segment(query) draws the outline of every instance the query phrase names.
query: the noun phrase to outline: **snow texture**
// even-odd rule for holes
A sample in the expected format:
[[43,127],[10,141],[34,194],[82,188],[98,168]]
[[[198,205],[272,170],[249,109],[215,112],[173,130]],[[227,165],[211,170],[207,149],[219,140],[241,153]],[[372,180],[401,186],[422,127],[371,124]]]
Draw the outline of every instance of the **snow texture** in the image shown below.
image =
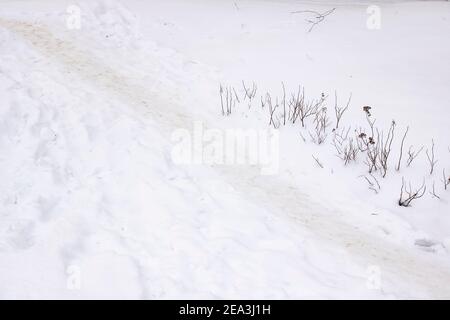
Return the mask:
[[[166,299],[170,298],[193,299],[343,299],[450,298],[450,190],[443,190],[442,169],[450,173],[449,109],[450,57],[450,5],[446,2],[377,2],[381,13],[381,29],[372,31],[366,26],[368,3],[352,1],[217,1],[195,0],[147,1],[79,1],[75,7],[81,9],[80,29],[67,27],[71,3],[63,1],[3,1],[0,5],[0,299]],[[283,81],[289,94],[302,85],[310,97],[317,97],[323,92],[329,94],[328,111],[333,112],[334,91],[343,102],[352,93],[350,108],[342,120],[344,125],[366,124],[362,106],[370,105],[379,125],[387,128],[393,118],[397,124],[391,169],[377,195],[367,188],[363,159],[346,166],[336,156],[329,137],[325,144],[316,146],[307,134],[301,139],[299,126],[286,126],[279,129],[279,167],[275,175],[263,175],[256,165],[176,164],[173,159],[174,133],[181,129],[191,132],[200,124],[203,129],[268,129],[267,111],[260,109],[260,99],[267,91],[281,98]],[[431,148],[432,137],[436,144],[437,171],[430,176],[425,150],[409,168],[403,163],[400,173],[393,169],[398,158],[400,138],[407,126],[411,127],[405,146]],[[241,80],[258,85],[255,101],[238,103],[230,117],[221,116],[218,84],[233,85],[242,96]],[[424,178],[428,187],[425,196],[406,209],[397,205],[402,176],[419,185]],[[337,9],[309,32],[310,25],[301,10],[325,11]],[[429,194],[434,181],[440,200]],[[319,167],[311,155],[319,159],[324,168]]]

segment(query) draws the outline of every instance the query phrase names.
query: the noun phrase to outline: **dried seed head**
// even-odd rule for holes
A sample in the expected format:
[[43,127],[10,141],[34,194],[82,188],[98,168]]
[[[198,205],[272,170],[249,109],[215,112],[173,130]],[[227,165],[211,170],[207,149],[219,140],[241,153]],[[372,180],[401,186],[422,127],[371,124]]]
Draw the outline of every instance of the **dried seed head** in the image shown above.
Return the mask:
[[365,106],[364,105],[363,110],[368,116],[371,116],[370,109],[371,111],[371,107],[369,106]]

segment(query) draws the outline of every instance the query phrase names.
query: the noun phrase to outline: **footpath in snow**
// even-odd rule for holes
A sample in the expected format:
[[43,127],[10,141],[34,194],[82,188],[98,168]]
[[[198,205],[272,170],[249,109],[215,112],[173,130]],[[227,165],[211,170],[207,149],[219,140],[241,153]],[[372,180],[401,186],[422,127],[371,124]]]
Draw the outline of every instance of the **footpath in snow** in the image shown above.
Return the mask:
[[[80,31],[67,28],[67,6],[50,1],[39,4],[6,2],[0,14],[0,96],[2,100],[0,134],[0,298],[8,298],[370,298],[450,298],[449,217],[448,194],[438,202],[429,197],[422,204],[404,210],[395,205],[399,185],[386,186],[384,193],[375,196],[358,176],[361,167],[343,168],[338,159],[310,143],[303,143],[295,128],[280,129],[279,171],[274,175],[262,175],[259,166],[181,165],[173,162],[174,133],[184,130],[191,132],[200,123],[204,130],[235,128],[265,130],[267,120],[243,102],[238,112],[227,118],[220,115],[219,84],[258,80],[262,87],[280,91],[280,81],[310,85],[313,91],[329,89],[332,77],[337,81],[340,68],[333,69],[327,77],[319,61],[330,61],[330,54],[320,54],[325,42],[330,47],[326,26],[348,31],[348,37],[361,38],[361,29],[352,30],[354,18],[366,7],[344,5],[313,33],[304,32],[309,26],[289,12],[297,10],[297,3],[245,2],[237,7],[194,1],[190,5],[175,1],[171,4],[130,2],[127,9],[118,2],[81,2],[82,23]],[[441,18],[434,20],[441,33],[427,41],[438,62],[444,54],[435,47],[449,30],[450,7],[443,4],[399,4],[386,7],[387,23],[394,23],[390,16],[408,17],[422,11],[427,19],[438,10]],[[394,110],[381,102],[380,93],[368,93],[350,79],[339,92],[354,93],[352,120],[359,117],[364,100],[381,106],[375,111],[388,122],[406,107],[395,93],[391,98],[401,106]],[[426,114],[422,124],[408,120],[421,112],[416,104],[425,98],[419,93],[410,96],[412,112],[402,120],[419,134],[431,123],[437,125],[431,133],[440,144],[439,158],[443,166],[449,161],[445,149],[448,130],[440,116]],[[295,48],[294,52],[301,52],[297,66],[272,72],[273,65],[257,69],[269,56],[294,61],[285,45],[292,35],[294,30],[310,49]],[[448,66],[441,66],[443,77],[435,87],[434,78],[423,84],[424,96],[448,84]],[[401,54],[394,51],[392,61],[374,63],[372,77],[384,78],[388,68]],[[229,18],[232,22],[228,29],[212,24],[209,30],[199,31],[208,20]],[[432,97],[430,110],[445,113],[447,97]],[[253,53],[262,60],[255,65],[248,56],[233,56],[232,51],[249,54],[249,48],[267,48]],[[352,57],[336,58],[335,64],[345,67],[348,61],[362,59],[357,50]],[[338,52],[353,52],[354,41],[337,45]],[[199,14],[199,7],[210,14],[196,24],[191,18]],[[319,155],[326,168],[318,167],[310,154]],[[352,76],[367,81],[367,75],[351,69]],[[189,41],[187,36],[198,32],[198,40]],[[408,91],[413,83],[407,82],[400,90]],[[391,83],[402,83],[402,72]],[[216,53],[231,43],[237,47]],[[190,20],[183,20],[181,12],[188,13]],[[417,66],[416,74],[429,73]],[[422,56],[411,54],[410,59],[417,60]],[[248,69],[237,71],[248,62]],[[201,46],[211,44],[211,51]]]

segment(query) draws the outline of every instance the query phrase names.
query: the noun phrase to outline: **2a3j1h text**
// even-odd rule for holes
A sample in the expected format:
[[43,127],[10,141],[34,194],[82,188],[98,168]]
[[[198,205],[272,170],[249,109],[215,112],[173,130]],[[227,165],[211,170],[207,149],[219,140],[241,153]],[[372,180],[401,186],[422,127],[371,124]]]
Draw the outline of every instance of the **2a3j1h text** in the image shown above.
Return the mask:
[[193,315],[204,316],[208,318],[216,314],[220,315],[231,316],[236,315],[252,317],[259,315],[270,315],[271,309],[271,305],[245,304],[225,304],[220,307],[208,306],[204,306],[190,305],[188,304],[184,306],[180,306],[179,315]]

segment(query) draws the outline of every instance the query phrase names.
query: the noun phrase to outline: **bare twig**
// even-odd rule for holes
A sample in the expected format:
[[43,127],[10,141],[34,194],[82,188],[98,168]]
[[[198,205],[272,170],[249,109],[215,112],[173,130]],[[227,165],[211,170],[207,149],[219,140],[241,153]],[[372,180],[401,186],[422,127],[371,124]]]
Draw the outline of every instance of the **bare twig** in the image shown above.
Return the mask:
[[333,139],[332,143],[338,153],[338,157],[340,157],[340,159],[343,152],[344,145],[348,137],[349,132],[351,128],[350,126],[346,132],[344,127],[343,129],[339,131],[335,129],[333,131]]
[[424,148],[423,145],[416,153],[412,148],[414,147],[412,146],[411,145],[408,151],[408,158],[406,162],[408,167],[409,167],[414,160],[421,152]]
[[305,142],[306,144],[306,139],[300,131],[299,133],[304,143]]
[[370,149],[370,146],[374,146],[378,140],[379,139],[375,139],[374,134],[375,136],[375,130],[374,126],[377,119],[371,120],[370,107],[367,106],[362,109],[366,112],[366,119],[369,125],[370,130],[370,134],[366,133],[363,129],[356,130],[357,136],[359,139],[357,140],[358,144],[358,148],[360,149],[361,153]]
[[227,115],[227,116],[231,114],[236,102],[236,98],[238,100],[236,93],[232,87],[228,87],[224,88],[221,84],[219,89],[221,102],[222,115]]
[[274,117],[275,112],[276,110],[279,106],[277,100],[275,106],[273,106],[272,101],[270,94],[267,94],[266,101],[268,105],[269,109],[270,116],[269,125],[273,125],[273,126],[276,130],[279,126],[279,121],[275,122]]
[[436,193],[435,190],[435,181],[433,181],[432,191],[430,192],[429,192],[434,198],[441,199]]
[[[366,152],[366,158],[365,163],[368,167],[368,172],[371,173],[378,169],[378,161],[381,150],[380,138],[378,130],[375,130],[374,124],[375,126],[376,119],[371,120],[371,115],[370,111],[371,107],[365,106],[362,108],[366,115],[366,119],[369,125],[370,133],[366,133],[363,129],[356,130],[357,140],[356,140],[358,148],[360,152]],[[375,138],[375,131],[377,132],[377,136]]]
[[255,83],[253,81],[251,88],[247,88],[244,82],[243,80],[242,83],[244,90],[244,100],[243,98],[244,102],[246,98],[248,98],[251,104],[251,100],[256,96],[257,87]]
[[310,135],[314,143],[318,144],[322,144],[326,139],[328,134],[327,133],[327,129],[330,123],[329,118],[327,114],[327,108],[323,107],[320,111],[317,112],[315,118],[314,122],[315,124],[315,128],[314,133],[309,132]]
[[442,181],[444,184],[444,190],[448,190],[447,189],[450,184],[450,176],[447,176],[445,172],[445,167],[443,170],[443,177]]
[[356,161],[357,153],[358,155],[359,150],[354,142],[352,138],[348,139],[347,138],[343,139],[340,138],[340,135],[336,135],[336,132],[332,142],[337,152],[337,156],[344,161],[345,166],[346,165],[351,161]]
[[409,130],[409,126],[408,126],[403,137],[401,144],[400,150],[400,154],[396,170],[399,171],[401,166],[401,162],[403,154],[403,150],[404,144],[407,134]]
[[265,106],[267,101],[267,97],[268,93],[266,93],[266,100],[264,101],[262,96],[260,97],[261,101],[261,107],[263,110]]
[[317,114],[319,110],[324,104],[327,97],[322,92],[320,99],[313,101],[306,102],[304,88],[299,88],[297,95],[292,97],[290,104],[293,106],[293,111],[291,119],[294,124],[297,118],[301,120],[302,127],[305,127],[305,120],[309,117]]
[[283,95],[283,125],[286,125],[286,95],[285,86],[283,82],[282,81]]
[[303,10],[290,12],[294,14],[299,13],[307,13],[312,15],[312,18],[308,19],[305,20],[312,25],[310,27],[308,31],[309,32],[311,32],[314,27],[318,24],[322,22],[325,18],[336,10],[336,8],[334,8],[329,10],[322,13],[316,12],[318,11],[307,10]]
[[426,190],[425,180],[422,184],[418,189],[413,190],[410,183],[409,182],[409,187],[407,187],[404,179],[402,176],[402,184],[399,201],[398,202],[399,206],[409,207],[412,201],[413,201],[420,198],[425,194]]
[[219,90],[220,94],[221,104],[222,114],[224,117],[225,113],[223,98],[223,88],[221,84]]
[[338,104],[338,100],[336,90],[335,92],[335,108],[336,124],[335,129],[338,129],[339,125],[340,122],[343,115],[348,108],[352,97],[352,94],[350,94],[349,98],[345,107],[339,107]]
[[233,88],[235,87],[232,88],[236,99],[239,104],[240,102],[240,100],[237,94],[235,89]]
[[388,162],[391,151],[393,139],[394,137],[396,123],[394,122],[396,121],[392,121],[391,126],[388,132],[388,134],[385,141],[384,142],[383,132],[381,135],[381,148],[379,154],[379,160],[383,174],[383,178],[386,176],[388,168]]
[[[299,86],[298,90],[296,95],[292,93],[292,97],[289,103],[289,107],[290,119],[291,120],[294,125],[299,115],[299,110],[300,106],[304,103],[304,89],[303,89]],[[292,108],[292,114],[291,111],[290,111]]]
[[319,166],[320,168],[324,168],[324,167],[320,161],[319,162],[318,158],[316,158],[313,154],[312,156],[313,158]]
[[378,181],[375,176],[374,177],[371,173],[370,175],[377,185],[377,186],[380,191],[381,187]]
[[366,175],[359,176],[362,177],[367,181],[369,185],[369,189],[373,191],[377,194],[378,194],[381,189],[381,187],[377,179],[371,174],[369,179]]
[[426,153],[430,166],[430,175],[432,175],[434,171],[435,166],[438,161],[436,160],[435,159],[435,151],[434,153],[435,145],[434,140],[432,138],[431,156],[429,153],[427,148]]

